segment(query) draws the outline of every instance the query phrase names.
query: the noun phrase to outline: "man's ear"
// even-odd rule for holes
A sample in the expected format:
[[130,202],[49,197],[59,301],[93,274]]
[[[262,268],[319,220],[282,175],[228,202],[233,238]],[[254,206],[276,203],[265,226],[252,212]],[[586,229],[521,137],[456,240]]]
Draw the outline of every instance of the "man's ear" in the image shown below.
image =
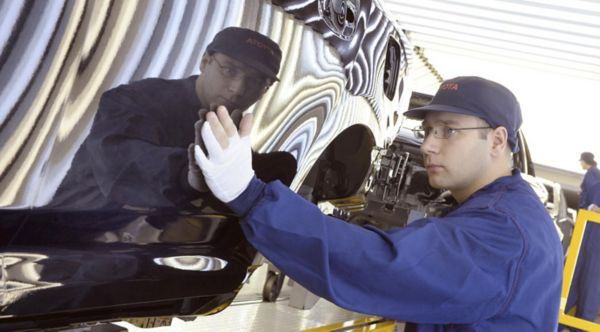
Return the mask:
[[263,90],[262,91],[260,96],[259,99],[269,90],[274,83],[275,81],[269,78],[266,78],[267,82]]
[[508,144],[508,133],[505,127],[498,127],[493,129],[491,134],[492,136],[492,147],[493,151],[498,152],[502,152],[506,149],[509,149]]
[[200,67],[200,71],[204,71],[204,70],[206,66],[210,61],[210,53],[209,55],[206,51],[201,58]]

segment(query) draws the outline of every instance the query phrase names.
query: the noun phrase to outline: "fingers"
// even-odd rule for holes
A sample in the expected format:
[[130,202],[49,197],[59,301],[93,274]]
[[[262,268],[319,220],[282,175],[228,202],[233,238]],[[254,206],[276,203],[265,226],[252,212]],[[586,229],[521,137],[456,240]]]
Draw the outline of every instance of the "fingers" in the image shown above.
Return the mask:
[[202,120],[204,120],[206,114],[209,110],[205,108],[202,108],[198,110],[198,118]]
[[[216,113],[214,112],[208,112],[206,115],[206,122],[208,122],[209,126],[203,125],[201,129],[201,134],[209,154],[210,156],[211,152],[208,148],[209,143],[205,135],[217,144],[209,144],[215,146],[219,146],[223,149],[228,148],[230,139],[238,134],[238,129],[227,110],[225,106],[219,106]],[[242,118],[239,124],[239,135],[242,137],[249,136],[250,134],[253,122],[253,114],[245,114]]]
[[217,109],[217,114],[218,118],[226,133],[228,137],[234,136],[237,132],[237,128],[230,115],[226,107],[224,106],[219,106]]
[[196,163],[195,161],[194,163],[195,158],[194,151],[196,145],[194,144],[190,144],[188,147],[188,167],[189,169],[193,169],[198,167]]
[[205,124],[202,129],[202,137],[204,142],[204,146],[206,149],[209,156],[214,157],[221,155],[221,151],[225,150],[229,144],[229,139],[225,137],[224,141],[220,141],[214,134],[210,125],[209,124]]
[[237,127],[235,128],[239,128],[239,125],[243,115],[242,111],[241,111],[237,109],[232,112],[231,113],[230,115],[234,124]]
[[203,123],[205,122],[204,117],[194,123],[194,128],[195,134],[194,143],[196,144],[200,144],[201,138],[201,131]]
[[209,126],[203,126],[202,131],[202,136],[205,141],[206,146],[208,147],[208,142],[205,136],[205,131],[208,131],[210,128],[210,135],[224,150],[228,146],[229,138],[224,128],[216,114],[213,112],[209,112],[206,117]]
[[194,158],[197,164],[200,168],[206,168],[209,166],[209,162],[206,156],[203,151],[202,151],[198,145],[194,145]]
[[250,135],[251,130],[253,122],[253,114],[249,113],[244,115],[241,121],[239,126],[240,130],[239,131],[240,137],[245,137]]

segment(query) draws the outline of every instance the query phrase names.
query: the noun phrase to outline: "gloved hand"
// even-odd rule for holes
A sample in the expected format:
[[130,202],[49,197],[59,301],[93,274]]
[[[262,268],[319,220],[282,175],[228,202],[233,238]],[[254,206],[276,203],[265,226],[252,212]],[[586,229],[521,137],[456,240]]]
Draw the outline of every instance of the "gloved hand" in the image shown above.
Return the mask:
[[[196,121],[194,125],[195,133],[195,142],[188,147],[188,166],[187,181],[190,186],[197,191],[202,192],[209,192],[210,190],[206,182],[202,173],[195,160],[194,146],[197,144],[206,155],[207,151],[202,138],[201,140],[201,131],[202,127],[205,122],[206,114],[210,111],[207,109],[203,108],[198,111],[198,121]],[[230,116],[236,127],[238,127],[242,118],[242,112],[238,110],[235,110],[231,112]],[[213,112],[217,110],[217,105],[210,104],[210,110]]]
[[252,115],[245,115],[241,121],[239,134],[236,126],[224,106],[220,106],[216,113],[212,112],[206,115],[207,120],[202,127],[202,136],[208,155],[197,145],[195,145],[195,159],[203,174],[206,182],[213,193],[218,199],[226,203],[238,197],[247,187],[253,176],[251,147],[249,134],[252,122]]

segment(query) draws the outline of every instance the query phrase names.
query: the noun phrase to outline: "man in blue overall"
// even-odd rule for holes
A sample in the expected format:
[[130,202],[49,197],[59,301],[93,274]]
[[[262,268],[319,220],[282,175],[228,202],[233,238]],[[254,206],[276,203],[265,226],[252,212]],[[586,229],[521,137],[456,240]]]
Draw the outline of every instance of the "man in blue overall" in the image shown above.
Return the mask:
[[593,193],[591,189],[595,185],[600,182],[600,171],[597,167],[597,163],[594,159],[594,155],[590,152],[583,152],[580,157],[580,164],[583,170],[587,171],[586,172],[580,186],[581,189],[579,201],[579,208],[586,209],[593,203],[592,200]]
[[[593,223],[588,223],[583,237],[575,270],[565,310],[567,312],[571,311],[575,306],[575,312],[574,316],[592,322],[596,320],[600,306],[600,225]],[[587,171],[581,184],[580,203],[580,208],[589,210],[600,213],[600,172],[597,168],[593,153],[585,152],[581,154],[580,161],[582,168]],[[579,331],[573,328],[572,331]]]
[[242,118],[239,133],[223,107],[209,114],[201,132],[209,155],[196,148],[196,159],[213,193],[243,218],[242,227],[248,239],[260,252],[289,276],[314,293],[350,310],[408,322],[405,331],[555,331],[557,327],[563,256],[559,239],[548,213],[536,195],[512,165],[512,152],[517,151],[517,132],[521,124],[520,106],[512,93],[502,85],[477,77],[458,77],[444,82],[429,105],[408,111],[404,115],[422,120],[422,130],[425,138],[421,148],[432,187],[448,189],[459,204],[442,218],[430,217],[414,221],[406,227],[384,231],[370,226],[362,227],[325,215],[315,206],[276,181],[267,183],[257,179],[252,172],[249,134],[252,119],[250,114]]

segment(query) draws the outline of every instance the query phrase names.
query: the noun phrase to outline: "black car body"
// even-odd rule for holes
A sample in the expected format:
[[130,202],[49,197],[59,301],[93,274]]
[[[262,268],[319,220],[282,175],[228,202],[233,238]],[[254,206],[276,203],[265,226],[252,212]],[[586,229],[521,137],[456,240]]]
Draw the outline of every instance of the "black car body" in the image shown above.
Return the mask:
[[229,25],[248,27],[269,35],[280,44],[284,55],[280,79],[254,107],[257,134],[252,142],[256,151],[286,150],[298,159],[298,173],[291,187],[316,202],[349,196],[361,191],[370,172],[373,147],[383,148],[393,140],[411,96],[406,81],[411,47],[401,29],[390,19],[379,1],[362,0],[260,1],[206,1],[32,1],[4,3],[1,14],[11,31],[0,31],[6,38],[0,40],[1,123],[0,138],[0,330],[7,331],[62,327],[137,317],[184,316],[218,312],[229,304],[254,266],[255,250],[244,240],[236,217],[218,209],[197,211],[175,210],[69,210],[44,208],[70,167],[74,155],[90,129],[101,93],[117,85],[147,77],[182,78],[196,72],[203,49],[217,31]]

